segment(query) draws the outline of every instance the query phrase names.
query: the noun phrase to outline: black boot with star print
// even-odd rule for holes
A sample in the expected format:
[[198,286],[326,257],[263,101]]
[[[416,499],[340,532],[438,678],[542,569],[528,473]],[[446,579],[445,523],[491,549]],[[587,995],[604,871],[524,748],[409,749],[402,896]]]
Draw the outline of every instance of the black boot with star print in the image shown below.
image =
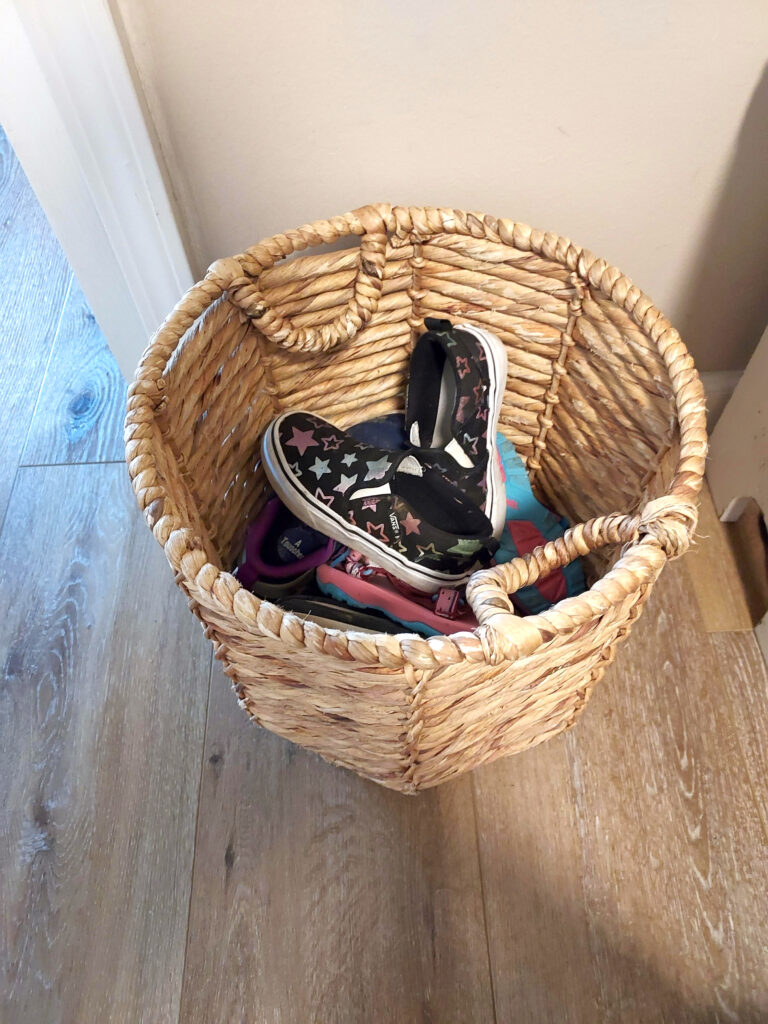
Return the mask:
[[500,537],[506,517],[506,497],[496,452],[496,431],[506,384],[507,358],[503,342],[490,332],[470,324],[453,325],[447,320],[426,318],[427,331],[417,341],[411,357],[406,408],[406,428],[410,444],[424,463],[437,468],[489,517],[493,524],[495,536]]
[[425,592],[462,584],[479,565],[486,564],[498,545],[489,518],[437,469],[427,465],[411,451],[388,451],[363,444],[318,416],[301,411],[280,415],[266,430],[262,446],[265,472],[279,497],[296,516],[323,533],[356,550],[409,585]]

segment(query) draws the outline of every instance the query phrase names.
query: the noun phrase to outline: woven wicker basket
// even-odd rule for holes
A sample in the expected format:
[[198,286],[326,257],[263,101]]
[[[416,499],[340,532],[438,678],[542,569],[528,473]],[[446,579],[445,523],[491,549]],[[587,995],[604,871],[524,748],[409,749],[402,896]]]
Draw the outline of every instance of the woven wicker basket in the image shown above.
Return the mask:
[[[367,777],[406,793],[433,786],[469,769],[547,739],[573,724],[637,616],[666,560],[685,552],[694,531],[706,452],[704,397],[698,374],[678,334],[644,294],[616,269],[566,239],[507,220],[447,209],[391,207],[381,204],[269,238],[241,255],[215,262],[201,282],[186,294],[151,341],[129,393],[125,452],[140,506],[249,715],[259,724]],[[427,314],[476,323],[495,332],[506,343],[510,371],[499,425],[523,458],[537,495],[576,524],[563,539],[505,565],[476,573],[467,590],[480,625],[476,632],[428,638],[327,630],[251,595],[228,572],[241,548],[246,525],[265,496],[265,478],[258,459],[261,431],[280,410],[306,408],[342,426],[402,409],[410,350]],[[520,618],[507,595],[578,556],[587,556],[595,583],[584,595],[564,600],[544,614]],[[278,262],[291,253],[356,235],[351,247]]]

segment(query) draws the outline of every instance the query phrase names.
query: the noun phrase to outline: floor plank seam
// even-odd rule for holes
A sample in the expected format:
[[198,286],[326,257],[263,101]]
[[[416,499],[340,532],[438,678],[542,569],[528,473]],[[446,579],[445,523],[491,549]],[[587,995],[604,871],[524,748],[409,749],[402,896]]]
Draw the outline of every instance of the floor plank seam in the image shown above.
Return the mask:
[[214,654],[211,648],[209,661],[208,686],[206,704],[205,726],[202,739],[199,774],[197,792],[197,802],[193,842],[193,852],[190,878],[186,926],[185,931],[184,956],[182,965],[177,1024],[183,1024],[182,1017],[182,1012],[189,945],[189,933],[192,909],[196,860],[197,860],[198,834],[200,822],[200,808],[210,711],[210,700],[214,662]]
[[114,465],[122,464],[125,460],[123,459],[106,459],[102,460],[76,461],[59,461],[36,463],[31,463],[19,462],[18,469],[54,468],[61,466],[70,466],[74,465],[79,466]]
[[498,1021],[491,946],[488,925],[488,918],[485,889],[484,874],[480,838],[480,834],[475,785],[475,778],[474,773],[470,781],[470,787],[474,820],[477,857],[484,930],[486,941],[486,949],[490,990],[494,1024]]
[[[70,271],[69,281],[63,297],[57,320],[53,338],[47,360],[45,372],[41,376],[34,407],[30,416],[26,429],[23,443],[20,450],[23,455],[42,391],[44,379],[47,373],[62,323],[67,300],[72,286],[73,275]],[[15,467],[6,505],[0,516],[0,537],[2,534],[17,482],[19,470],[22,464],[18,461]]]
[[581,769],[577,736],[571,729],[565,737],[565,755],[571,792],[571,805],[573,812],[572,822],[580,853],[581,869],[578,882],[584,911],[588,946],[591,957],[591,965],[601,1003],[601,1010],[611,1004],[599,966],[600,950],[595,938],[595,922],[588,898],[588,893],[584,883],[588,868],[584,819],[586,808],[583,785],[581,781]]
[[[728,716],[733,729],[737,747],[741,756],[744,773],[756,810],[767,849],[768,847],[768,823],[764,816],[764,807],[753,785],[751,772],[748,770],[749,760],[743,746],[741,731],[738,726],[732,700],[727,700]],[[719,634],[713,633],[707,633],[708,637],[714,638]],[[735,631],[722,631],[726,633]],[[753,639],[756,646],[757,640]]]
[[44,370],[40,375],[38,388],[34,406],[32,410],[21,450],[21,456],[18,465],[22,464],[25,450],[29,441],[29,435],[37,413],[46,378],[47,378],[57,345],[68,301],[73,288],[74,275],[70,269],[68,284],[64,293],[56,324],[54,333]]

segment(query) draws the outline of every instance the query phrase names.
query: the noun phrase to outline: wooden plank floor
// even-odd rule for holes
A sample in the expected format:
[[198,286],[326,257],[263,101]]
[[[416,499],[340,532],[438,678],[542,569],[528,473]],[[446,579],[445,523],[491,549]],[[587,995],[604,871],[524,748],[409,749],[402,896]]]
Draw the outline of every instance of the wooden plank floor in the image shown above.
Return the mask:
[[184,959],[200,770],[211,657],[200,631],[175,596],[161,552],[137,517],[123,465],[93,464],[20,469],[0,543],[0,558],[7,584],[0,590],[0,649],[4,670],[0,718],[0,761],[5,797],[0,823],[0,855],[4,925],[4,1022],[177,1020]]
[[0,524],[5,514],[17,466],[20,460],[45,371],[57,333],[72,278],[71,271],[4,134],[0,127],[0,273],[2,280],[0,291]]
[[739,603],[739,586],[717,522],[708,517],[695,562],[684,560],[667,568],[638,625],[574,731],[417,798],[404,798],[335,768],[246,722],[134,504],[121,460],[120,413],[125,387],[6,142],[0,140],[0,247],[4,341],[0,358],[0,536],[0,763],[5,790],[0,813],[0,1022],[50,1022],[406,1022],[687,1022],[768,1021],[768,675]]

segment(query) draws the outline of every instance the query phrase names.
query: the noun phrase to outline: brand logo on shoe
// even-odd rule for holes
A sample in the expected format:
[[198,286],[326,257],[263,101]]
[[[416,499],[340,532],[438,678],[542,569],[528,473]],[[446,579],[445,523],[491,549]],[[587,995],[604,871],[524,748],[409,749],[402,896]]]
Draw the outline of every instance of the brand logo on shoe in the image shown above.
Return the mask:
[[298,545],[285,537],[280,538],[280,546],[288,550],[297,560],[303,557],[303,554],[300,543]]
[[396,539],[399,539],[401,529],[399,520],[394,512],[390,512],[389,517],[390,523]]

